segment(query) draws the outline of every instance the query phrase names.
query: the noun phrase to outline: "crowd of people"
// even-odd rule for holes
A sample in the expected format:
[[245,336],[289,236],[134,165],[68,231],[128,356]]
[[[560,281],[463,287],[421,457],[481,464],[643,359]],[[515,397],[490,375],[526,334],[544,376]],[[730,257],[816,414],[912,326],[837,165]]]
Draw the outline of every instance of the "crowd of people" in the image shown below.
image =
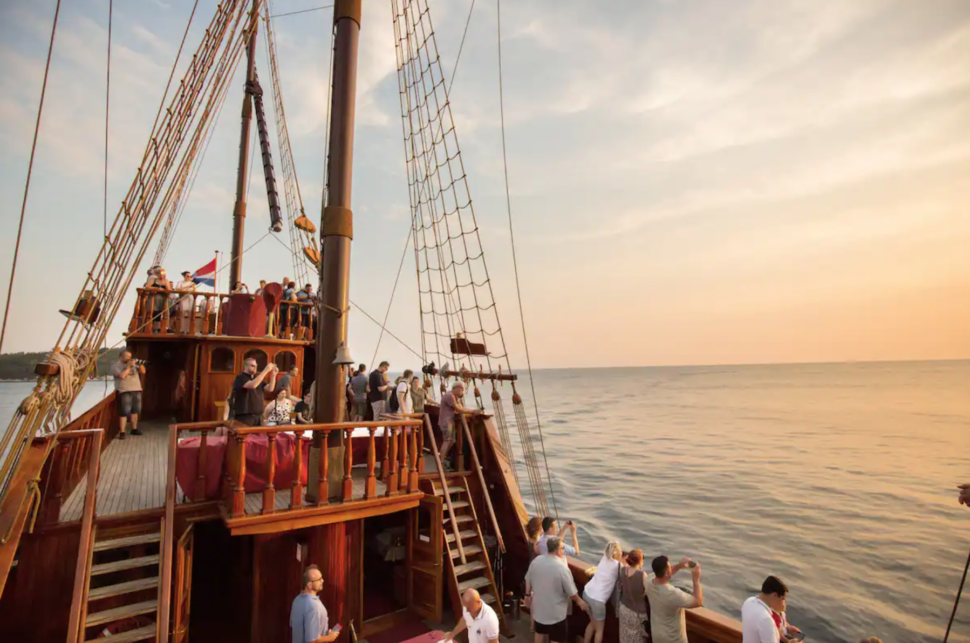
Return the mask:
[[[528,522],[526,530],[530,543],[532,558],[525,579],[525,601],[531,612],[536,643],[564,643],[568,640],[567,619],[571,603],[588,614],[589,621],[584,634],[584,643],[602,643],[608,603],[612,603],[618,616],[621,643],[687,643],[686,611],[704,606],[701,564],[687,557],[674,564],[665,554],[655,557],[650,563],[649,573],[643,569],[644,556],[640,549],[633,549],[624,555],[619,544],[612,541],[607,544],[594,573],[580,595],[565,557],[579,553],[575,522],[567,521],[560,530],[555,519],[534,517]],[[763,582],[760,593],[747,599],[742,606],[743,643],[785,643],[803,640],[804,636],[786,617],[788,588],[778,577],[768,576]],[[690,569],[692,590],[688,592],[673,585],[671,581],[683,569]],[[567,532],[571,538],[572,545],[563,542]]]

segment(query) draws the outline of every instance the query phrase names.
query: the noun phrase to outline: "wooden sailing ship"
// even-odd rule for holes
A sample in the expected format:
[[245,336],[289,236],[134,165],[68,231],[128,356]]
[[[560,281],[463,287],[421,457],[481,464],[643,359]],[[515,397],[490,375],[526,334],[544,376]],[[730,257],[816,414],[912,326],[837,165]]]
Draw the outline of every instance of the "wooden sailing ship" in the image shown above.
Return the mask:
[[[140,641],[289,641],[288,613],[304,566],[317,563],[326,581],[321,597],[344,641],[387,633],[406,640],[406,622],[450,623],[461,610],[459,593],[476,587],[501,616],[504,635],[528,640],[528,619],[519,615],[519,595],[530,556],[524,529],[528,516],[517,470],[524,467],[536,512],[551,513],[530,427],[505,354],[491,294],[475,227],[465,226],[471,204],[464,172],[449,167],[460,159],[426,1],[393,0],[414,244],[418,265],[426,382],[441,389],[458,378],[469,382],[476,402],[490,388],[489,411],[459,415],[455,472],[446,472],[438,452],[437,407],[429,403],[425,414],[385,416],[370,422],[347,422],[344,411],[350,251],[354,220],[350,201],[357,46],[361,20],[361,0],[337,0],[334,8],[332,85],[326,193],[318,229],[304,213],[286,132],[269,19],[265,22],[295,274],[318,271],[321,289],[318,304],[290,303],[282,310],[276,297],[138,289],[125,340],[136,357],[147,361],[140,437],[121,441],[114,393],[72,420],[68,413],[131,283],[147,246],[161,229],[158,258],[163,255],[199,150],[226,93],[232,68],[246,57],[247,74],[229,282],[235,285],[242,273],[249,144],[255,110],[274,230],[282,227],[254,57],[262,5],[222,0],[165,111],[160,108],[143,163],[48,362],[37,365],[38,385],[18,411],[0,444],[0,640],[77,643],[103,637],[116,643]],[[299,367],[293,389],[314,391],[314,424],[248,427],[226,420],[226,401],[233,379],[248,357],[286,369]],[[691,642],[737,643],[741,637],[738,622],[702,609],[687,615]],[[580,588],[593,570],[580,560],[568,561]],[[501,385],[513,386],[513,420],[506,419]],[[445,245],[433,239],[451,217],[458,221]],[[518,428],[523,465],[513,457],[511,428]],[[184,313],[165,302],[191,296],[193,305]],[[585,615],[572,615],[572,632],[583,632]],[[611,612],[606,640],[616,641],[616,622]],[[475,297],[475,324],[464,302]],[[456,266],[468,265],[464,283]],[[454,239],[465,245],[456,259]],[[443,323],[463,316],[462,326]]]

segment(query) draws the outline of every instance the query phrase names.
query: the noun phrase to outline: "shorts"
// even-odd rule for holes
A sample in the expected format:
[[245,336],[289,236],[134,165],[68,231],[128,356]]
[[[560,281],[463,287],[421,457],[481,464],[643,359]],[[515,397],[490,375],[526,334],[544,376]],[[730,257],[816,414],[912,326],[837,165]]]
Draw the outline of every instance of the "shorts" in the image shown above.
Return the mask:
[[119,414],[124,417],[140,414],[141,410],[142,391],[130,391],[128,392],[118,392]]
[[585,602],[589,605],[589,617],[595,621],[606,621],[606,603],[590,598],[585,590],[584,591],[582,597]]
[[367,411],[367,406],[368,404],[366,400],[356,401],[355,399],[354,404],[354,408],[356,415],[359,420],[363,420],[365,418]]
[[439,427],[442,434],[442,438],[443,442],[454,442],[456,438],[454,422],[446,426]]
[[549,635],[550,641],[557,643],[566,643],[568,638],[567,625],[567,620],[565,619],[557,623],[549,625],[535,621],[535,634]]

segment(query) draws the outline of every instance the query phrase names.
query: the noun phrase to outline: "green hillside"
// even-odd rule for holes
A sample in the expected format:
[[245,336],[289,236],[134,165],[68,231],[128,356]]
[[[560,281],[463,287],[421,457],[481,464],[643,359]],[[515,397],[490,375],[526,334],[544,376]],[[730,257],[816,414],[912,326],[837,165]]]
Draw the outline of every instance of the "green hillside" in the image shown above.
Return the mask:
[[[36,364],[46,359],[48,352],[20,352],[0,355],[0,380],[35,380],[34,368]],[[115,348],[103,353],[99,360],[97,374],[103,376],[108,373],[108,368],[110,364],[118,359],[121,348]]]

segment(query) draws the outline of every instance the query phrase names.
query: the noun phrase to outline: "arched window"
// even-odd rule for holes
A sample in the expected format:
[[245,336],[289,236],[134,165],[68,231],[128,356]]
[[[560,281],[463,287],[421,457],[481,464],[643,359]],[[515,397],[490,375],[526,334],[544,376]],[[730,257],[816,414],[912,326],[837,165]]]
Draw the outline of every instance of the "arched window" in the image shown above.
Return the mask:
[[280,370],[281,374],[285,373],[295,366],[297,365],[296,356],[292,351],[281,351],[274,357],[274,362]]
[[234,361],[235,357],[233,349],[229,348],[215,348],[210,355],[210,363],[209,372],[233,372],[235,368]]
[[265,368],[268,362],[267,354],[263,350],[257,349],[253,349],[246,352],[244,356],[244,361],[251,358],[256,360],[257,364],[257,371],[260,371]]

